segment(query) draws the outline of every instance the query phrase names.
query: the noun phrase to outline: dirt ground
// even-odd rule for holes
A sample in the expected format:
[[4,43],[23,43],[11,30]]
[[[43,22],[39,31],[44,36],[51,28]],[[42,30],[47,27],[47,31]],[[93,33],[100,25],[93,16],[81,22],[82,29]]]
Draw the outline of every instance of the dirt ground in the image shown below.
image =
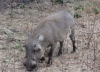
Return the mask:
[[56,56],[58,49],[59,45],[57,45],[57,47],[54,53],[53,62],[53,63],[50,67],[46,67],[46,65],[47,57],[45,62],[38,65],[38,68],[31,72],[100,72],[100,14],[95,14],[94,10],[93,12],[92,10],[95,8],[99,8],[100,6],[100,1],[98,0],[84,0],[82,1],[74,1],[71,3],[64,3],[63,5],[57,4],[52,5],[52,4],[47,2],[42,4],[28,3],[30,4],[25,5],[21,5],[17,7],[12,9],[12,10],[8,8],[1,11],[0,12],[0,72],[27,72],[24,66],[23,65],[23,61],[25,60],[24,55],[25,57],[25,49],[23,48],[23,44],[27,38],[27,35],[28,31],[32,30],[32,28],[36,27],[36,26],[39,22],[41,20],[45,17],[51,14],[60,10],[66,10],[68,11],[74,16],[77,11],[75,10],[75,6],[77,9],[77,6],[80,7],[80,5],[85,9],[80,9],[78,10],[82,12],[78,12],[83,16],[80,18],[75,18],[75,21],[77,25],[75,25],[75,38],[76,42],[77,50],[75,53],[71,53],[72,48],[72,44],[68,36],[66,37],[63,50],[63,55],[62,55],[58,57]]

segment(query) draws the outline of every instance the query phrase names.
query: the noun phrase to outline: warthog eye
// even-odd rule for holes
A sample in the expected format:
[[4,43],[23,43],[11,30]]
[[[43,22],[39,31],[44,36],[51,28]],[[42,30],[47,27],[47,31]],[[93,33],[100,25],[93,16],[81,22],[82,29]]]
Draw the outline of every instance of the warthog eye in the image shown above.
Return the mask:
[[33,44],[34,49],[36,46],[36,44]]
[[41,46],[39,45],[33,44],[33,50],[36,51],[40,51],[41,50]]

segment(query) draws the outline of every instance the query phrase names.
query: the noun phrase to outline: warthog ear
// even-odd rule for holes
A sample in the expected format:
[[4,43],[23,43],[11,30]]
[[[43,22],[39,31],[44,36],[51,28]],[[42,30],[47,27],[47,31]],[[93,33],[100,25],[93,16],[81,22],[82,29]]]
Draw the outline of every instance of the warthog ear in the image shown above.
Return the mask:
[[40,40],[38,41],[43,41],[44,40],[44,36],[42,35],[40,35],[38,39]]

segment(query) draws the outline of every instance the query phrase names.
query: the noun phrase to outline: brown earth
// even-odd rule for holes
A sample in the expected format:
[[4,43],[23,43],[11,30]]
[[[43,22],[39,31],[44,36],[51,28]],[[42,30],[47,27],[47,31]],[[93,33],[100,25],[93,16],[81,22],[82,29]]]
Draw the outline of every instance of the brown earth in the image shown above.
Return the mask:
[[[66,38],[64,45],[63,51],[63,55],[62,55],[58,57],[56,56],[58,49],[57,47],[54,53],[53,62],[53,63],[50,67],[46,67],[46,65],[47,57],[45,62],[38,65],[38,68],[33,71],[33,72],[37,71],[35,72],[100,72],[100,14],[95,14],[92,10],[97,7],[98,9],[100,6],[100,2],[99,0],[95,0],[89,1],[83,0],[85,1],[74,1],[71,3],[64,3],[64,5],[56,4],[52,6],[52,4],[51,3],[47,3],[37,4],[31,3],[27,5],[25,5],[25,9],[23,6],[23,8],[19,6],[16,8],[12,9],[12,11],[8,8],[1,11],[0,12],[0,72],[27,72],[23,64],[25,53],[25,51],[23,47],[23,44],[27,38],[27,32],[29,31],[36,26],[39,22],[41,20],[45,17],[51,14],[60,10],[66,10],[70,12],[74,17],[74,15],[77,11],[74,8],[81,5],[84,9],[80,12],[79,13],[83,16],[80,18],[75,18],[75,21],[77,25],[74,27],[76,28],[75,33],[77,50],[76,53],[71,54],[72,46],[71,42],[68,36]],[[56,46],[59,47],[59,45]]]

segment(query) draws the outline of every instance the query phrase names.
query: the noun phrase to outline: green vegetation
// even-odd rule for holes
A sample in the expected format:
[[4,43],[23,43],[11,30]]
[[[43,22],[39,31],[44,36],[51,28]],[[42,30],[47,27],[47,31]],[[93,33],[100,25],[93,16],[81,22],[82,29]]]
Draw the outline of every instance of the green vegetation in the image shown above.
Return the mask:
[[57,48],[61,47],[60,46],[60,44],[57,44]]
[[35,0],[35,3],[39,3],[37,2],[39,1]]
[[65,70],[68,70],[66,67]]
[[15,13],[13,12],[11,12],[10,15],[11,16],[7,18],[10,18],[14,17]]
[[83,69],[80,71],[84,72],[88,69]]
[[18,34],[19,37],[23,35],[22,34],[24,33],[20,32]]
[[7,34],[9,38],[11,38],[13,34],[11,33],[9,33]]
[[96,8],[95,7],[94,12],[95,14],[99,14],[100,13],[100,9]]
[[20,51],[25,52],[27,50],[23,49],[20,49]]
[[8,57],[5,58],[9,60],[11,59],[8,55]]
[[16,57],[19,58],[19,54],[17,54]]
[[34,15],[35,11],[31,9],[32,10],[30,10],[27,12],[31,15]]
[[19,7],[22,9],[25,8],[25,4],[21,4]]
[[59,64],[56,64],[56,67],[59,67]]
[[74,16],[74,18],[78,18],[82,17],[81,14],[77,13],[75,13]]
[[[94,3],[91,1],[86,4],[89,6],[91,10],[90,11],[91,13],[94,12],[95,14],[99,14],[100,13],[100,9],[99,8],[97,8],[94,6]],[[95,8],[94,8],[95,7]]]
[[7,26],[11,26],[11,24],[9,23],[7,23]]
[[0,33],[2,35],[6,34],[9,38],[11,38],[13,34],[14,33],[7,32],[4,30],[3,29]]
[[36,25],[40,23],[36,22],[35,25]]
[[51,72],[54,72],[52,69]]
[[57,1],[56,0],[52,0],[52,2],[56,3]]
[[61,0],[64,2],[62,3],[66,2],[66,0]]
[[14,49],[18,49],[21,45],[20,41],[19,43],[18,41],[13,47]]
[[83,6],[79,5],[81,6],[77,6],[76,4],[75,9],[77,12],[82,12],[84,10]]
[[8,16],[8,18],[7,16],[5,20],[9,20],[11,17],[12,16]]
[[62,1],[55,0],[53,0],[51,1],[57,4],[66,2],[66,0],[60,0]]
[[91,1],[86,4],[89,6],[93,6],[95,4]]
[[74,18],[79,18],[83,16],[81,14],[84,9],[85,8],[81,5],[75,4],[75,7],[74,8],[76,12],[75,11]]
[[2,49],[5,50],[8,48],[5,46],[3,46]]
[[1,32],[1,35],[7,34],[6,33],[3,29]]

